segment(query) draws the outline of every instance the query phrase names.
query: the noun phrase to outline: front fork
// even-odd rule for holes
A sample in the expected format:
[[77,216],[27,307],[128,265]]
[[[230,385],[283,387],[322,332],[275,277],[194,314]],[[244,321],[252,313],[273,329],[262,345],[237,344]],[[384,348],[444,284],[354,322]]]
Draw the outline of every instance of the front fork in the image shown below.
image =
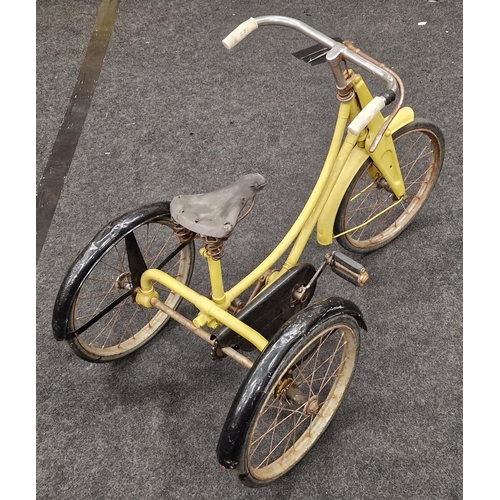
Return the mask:
[[[330,193],[327,201],[320,214],[317,224],[317,240],[319,244],[327,246],[332,244],[334,236],[333,226],[342,199],[357,173],[369,158],[373,163],[369,173],[376,183],[381,173],[387,182],[386,189],[392,192],[398,201],[406,195],[406,190],[394,144],[392,137],[395,132],[414,120],[414,111],[409,107],[402,107],[392,120],[374,152],[370,154],[369,149],[385,119],[380,112],[365,130],[359,135],[356,146],[351,152]],[[350,119],[354,118],[360,110],[360,104],[364,105],[371,100],[371,95],[360,76],[356,75],[354,83],[359,101],[354,98],[351,102],[351,114]]]
[[[383,128],[387,118],[386,118],[379,112],[367,127],[366,131],[362,132],[358,139],[358,146],[364,149],[373,162],[373,166],[369,172],[373,180],[376,181],[380,172],[387,182],[388,186],[394,195],[396,199],[402,198],[406,191],[401,171],[392,136],[394,128],[390,125],[382,136],[373,152],[371,150],[371,146],[377,138],[379,131]],[[360,106],[363,108],[374,98],[360,75],[356,75],[353,81],[354,90],[358,100],[353,99],[353,110],[355,115],[359,112]]]

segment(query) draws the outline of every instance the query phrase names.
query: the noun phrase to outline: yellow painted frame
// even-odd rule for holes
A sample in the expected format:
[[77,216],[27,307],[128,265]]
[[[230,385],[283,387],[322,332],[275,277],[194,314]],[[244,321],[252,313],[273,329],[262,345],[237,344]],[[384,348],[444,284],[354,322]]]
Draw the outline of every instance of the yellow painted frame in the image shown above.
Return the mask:
[[257,347],[260,351],[264,350],[268,342],[262,335],[227,311],[234,300],[249,288],[265,273],[290,249],[289,255],[280,270],[272,273],[266,282],[268,286],[298,263],[313,231],[317,226],[317,241],[323,245],[330,245],[334,239],[333,226],[340,203],[353,178],[369,157],[384,176],[398,198],[404,197],[405,189],[393,141],[392,134],[403,126],[413,121],[414,115],[412,108],[406,107],[399,110],[374,152],[370,153],[369,148],[386,119],[380,112],[358,136],[347,131],[347,125],[373,98],[362,77],[356,74],[354,81],[355,98],[348,102],[341,102],[332,141],[323,167],[311,195],[294,223],[282,240],[258,266],[229,290],[225,291],[220,260],[213,260],[206,248],[199,251],[207,260],[212,293],[210,300],[161,270],[149,269],[141,276],[141,290],[136,296],[136,302],[146,307],[151,307],[151,299],[159,297],[152,283],[158,282],[194,305],[200,312],[192,323],[199,328],[206,326],[213,329],[223,324]]

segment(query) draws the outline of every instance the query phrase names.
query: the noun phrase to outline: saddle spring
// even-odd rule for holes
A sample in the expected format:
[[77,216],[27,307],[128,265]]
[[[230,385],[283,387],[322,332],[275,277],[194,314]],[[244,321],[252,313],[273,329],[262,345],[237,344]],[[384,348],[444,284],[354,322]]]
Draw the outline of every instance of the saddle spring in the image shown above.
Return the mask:
[[205,248],[209,254],[212,260],[220,260],[223,256],[225,252],[225,246],[224,244],[227,238],[219,238],[207,236],[203,236],[205,243]]

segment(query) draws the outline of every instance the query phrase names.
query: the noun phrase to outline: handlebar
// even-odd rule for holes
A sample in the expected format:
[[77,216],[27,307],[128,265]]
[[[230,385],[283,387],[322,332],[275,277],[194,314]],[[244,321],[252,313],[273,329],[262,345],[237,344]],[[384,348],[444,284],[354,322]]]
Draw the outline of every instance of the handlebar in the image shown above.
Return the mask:
[[[401,105],[403,92],[400,79],[396,78],[394,73],[375,63],[373,59],[365,57],[357,51],[352,50],[342,43],[336,41],[301,21],[293,18],[282,16],[270,15],[251,18],[241,24],[230,33],[222,42],[229,51],[233,48],[252,32],[260,26],[273,25],[289,27],[297,30],[330,50],[325,57],[332,64],[336,64],[344,59],[350,61],[384,82],[389,91],[373,99],[352,122],[349,127],[349,131],[355,134],[360,132],[382,108],[394,100],[398,91],[400,95],[398,110]],[[395,113],[394,111],[387,121],[384,130],[386,129]],[[378,140],[373,142],[378,144]]]
[[256,29],[261,26],[272,25],[284,26],[296,29],[308,37],[330,49],[334,49],[332,57],[342,57],[359,66],[385,82],[389,90],[392,90],[395,94],[398,89],[398,83],[392,74],[348,48],[343,44],[334,40],[303,22],[293,18],[283,16],[272,15],[250,18],[241,24],[230,33],[222,42],[225,47],[230,50]]
[[249,34],[260,26],[275,25],[288,27],[296,29],[312,39],[328,48],[332,48],[337,42],[303,22],[293,18],[275,15],[263,16],[251,18],[241,24],[228,35],[223,41],[224,45],[229,51]]

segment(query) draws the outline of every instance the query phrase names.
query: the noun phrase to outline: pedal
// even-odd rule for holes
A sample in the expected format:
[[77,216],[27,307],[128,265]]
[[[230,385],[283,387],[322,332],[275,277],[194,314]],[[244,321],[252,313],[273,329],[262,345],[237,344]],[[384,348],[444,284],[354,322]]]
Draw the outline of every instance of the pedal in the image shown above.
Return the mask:
[[361,287],[365,286],[369,279],[369,276],[365,268],[360,264],[349,257],[339,252],[333,252],[333,257],[329,265],[333,272],[355,285]]

